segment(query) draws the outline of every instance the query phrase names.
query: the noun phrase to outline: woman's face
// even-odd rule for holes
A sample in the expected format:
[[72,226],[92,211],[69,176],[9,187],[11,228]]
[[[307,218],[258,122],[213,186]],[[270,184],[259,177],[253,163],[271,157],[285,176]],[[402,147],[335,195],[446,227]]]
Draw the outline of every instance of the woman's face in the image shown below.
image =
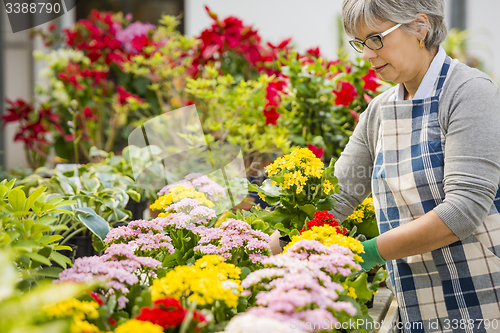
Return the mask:
[[[363,49],[363,59],[369,62],[374,70],[385,80],[397,83],[405,83],[410,82],[420,76],[422,69],[424,75],[427,68],[423,69],[425,60],[421,53],[427,49],[420,49],[418,37],[406,34],[400,27],[381,38],[383,39],[383,46],[381,49],[374,51],[365,46]],[[396,25],[394,22],[384,22],[379,25],[377,30],[373,31],[364,24],[358,30],[358,35],[354,37],[362,42],[369,36],[382,33]]]

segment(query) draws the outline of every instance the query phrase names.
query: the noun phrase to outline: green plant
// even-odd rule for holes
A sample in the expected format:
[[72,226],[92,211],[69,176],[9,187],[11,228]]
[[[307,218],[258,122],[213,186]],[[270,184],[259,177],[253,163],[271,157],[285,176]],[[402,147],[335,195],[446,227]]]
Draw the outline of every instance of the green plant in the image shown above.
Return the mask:
[[2,333],[69,333],[70,320],[55,320],[44,323],[37,322],[38,318],[44,306],[49,303],[56,303],[74,296],[84,291],[88,286],[84,284],[69,283],[49,284],[43,284],[35,287],[27,293],[20,293],[16,286],[18,282],[18,273],[12,262],[17,256],[0,248],[0,314],[0,325]]
[[372,198],[367,198],[356,208],[352,215],[351,215],[342,222],[342,226],[350,230],[350,236],[355,237],[362,235],[367,239],[371,239],[379,235],[379,231],[378,227]]
[[256,216],[280,231],[282,236],[287,235],[291,236],[298,235],[308,221],[314,218],[314,214],[318,211],[333,209],[336,203],[335,199],[330,195],[338,190],[337,179],[334,175],[333,158],[328,167],[324,169],[324,165],[308,148],[299,148],[284,156],[277,159],[265,169],[269,176],[260,187],[250,183],[249,190],[256,191],[263,200],[273,208],[273,210],[253,210]]
[[[31,175],[21,182],[27,185],[30,191],[42,187],[46,187],[50,198],[58,198],[75,201],[75,205],[66,208],[74,212],[73,216],[68,216],[59,220],[59,225],[67,225],[68,229],[61,233],[65,242],[72,237],[78,235],[94,235],[94,247],[102,247],[102,241],[106,236],[112,225],[118,222],[123,222],[131,217],[131,213],[125,208],[130,198],[140,202],[140,194],[133,189],[134,183],[130,177],[117,172],[113,165],[107,164],[111,161],[112,156],[101,163],[91,163],[83,165],[73,165],[69,170],[63,171],[56,169],[39,168]],[[97,153],[93,149],[90,153]]]
[[355,64],[346,60],[346,56],[339,55],[339,60],[331,61],[322,58],[311,54],[301,57],[295,51],[282,61],[284,65],[281,72],[289,78],[289,87],[282,95],[282,101],[278,111],[284,115],[277,120],[290,131],[290,139],[293,143],[304,147],[310,144],[324,148],[324,161],[328,161],[332,158],[337,159],[347,143],[357,122],[358,114],[366,109],[369,101],[379,93],[381,82],[374,73],[369,71],[369,63],[359,59]]
[[206,78],[190,79],[187,85],[187,90],[195,101],[200,115],[203,130],[206,135],[208,144],[214,141],[227,142],[237,145],[241,148],[247,170],[255,162],[259,171],[264,161],[290,151],[290,143],[286,126],[279,126],[268,124],[263,111],[265,106],[266,88],[273,78],[263,74],[256,80],[242,80],[238,82],[230,75],[220,76],[217,70],[213,67],[206,67]]
[[75,201],[58,198],[48,199],[45,186],[38,188],[27,197],[20,186],[14,187],[15,179],[8,182],[4,179],[0,184],[0,247],[12,249],[14,262],[22,274],[23,279],[21,283],[23,289],[29,287],[33,281],[43,276],[57,277],[57,274],[63,269],[51,267],[53,261],[65,268],[72,262],[58,251],[63,250],[72,250],[68,247],[60,245],[59,242],[63,237],[54,233],[66,231],[69,227],[59,222],[74,215],[72,211],[64,208],[77,203]]

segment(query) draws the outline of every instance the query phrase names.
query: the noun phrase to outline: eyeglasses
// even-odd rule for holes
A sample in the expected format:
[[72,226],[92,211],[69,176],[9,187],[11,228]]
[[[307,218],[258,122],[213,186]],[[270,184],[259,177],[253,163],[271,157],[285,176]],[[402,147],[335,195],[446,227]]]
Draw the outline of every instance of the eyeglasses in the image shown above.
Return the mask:
[[382,38],[386,36],[386,35],[400,27],[403,24],[397,24],[397,25],[379,34],[367,37],[364,41],[352,40],[349,41],[350,44],[357,52],[362,53],[363,51],[363,47],[366,46],[370,49],[375,51],[381,49],[383,46],[383,42]]

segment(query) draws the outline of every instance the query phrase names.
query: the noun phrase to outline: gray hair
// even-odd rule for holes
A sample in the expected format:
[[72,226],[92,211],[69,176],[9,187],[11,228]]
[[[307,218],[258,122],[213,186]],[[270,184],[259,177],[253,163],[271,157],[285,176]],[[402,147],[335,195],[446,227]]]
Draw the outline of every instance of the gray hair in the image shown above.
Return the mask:
[[[383,22],[388,21],[402,24],[401,29],[408,34],[419,37],[418,30],[423,29],[428,31],[427,35],[424,42],[427,49],[439,45],[445,40],[448,30],[445,22],[444,13],[444,0],[344,0],[342,7],[342,20],[344,29],[348,35],[354,37],[360,24],[365,24],[369,29],[378,30],[378,25]],[[418,13],[422,13],[428,15],[429,24],[419,23],[411,23],[415,20]]]

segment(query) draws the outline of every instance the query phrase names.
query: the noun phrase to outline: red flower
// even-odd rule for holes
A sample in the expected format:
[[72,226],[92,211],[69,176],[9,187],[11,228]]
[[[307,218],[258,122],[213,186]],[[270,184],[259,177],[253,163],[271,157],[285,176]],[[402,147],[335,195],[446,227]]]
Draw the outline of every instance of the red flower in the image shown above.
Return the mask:
[[94,113],[93,109],[88,106],[86,106],[83,111],[83,116],[89,120],[97,120],[97,118]]
[[94,292],[90,292],[90,296],[100,305],[104,305],[106,303],[101,299],[100,295]]
[[49,23],[48,30],[48,31],[53,32],[51,31],[55,31],[57,27],[55,23],[51,23],[50,25]]
[[381,85],[379,79],[374,70],[370,68],[367,74],[361,77],[364,82],[364,84],[363,88],[367,90],[377,91],[375,90]]
[[140,98],[137,96],[125,90],[122,86],[118,86],[117,88],[118,92],[118,96],[120,104],[123,105],[127,103],[127,99],[130,97],[131,97],[137,100],[138,102],[143,103],[145,102],[145,100]]
[[315,47],[317,48],[311,48],[307,50],[306,49],[306,54],[312,55],[316,57],[317,58],[321,57],[320,56],[320,52],[319,47]]
[[336,96],[335,103],[336,105],[340,105],[349,106],[349,105],[355,98],[359,96],[356,91],[354,86],[350,83],[345,81],[341,81],[341,89],[339,90],[335,90],[335,88],[332,92],[337,95]]
[[[179,301],[170,297],[168,297],[163,299],[155,301],[152,308],[145,307],[141,308],[139,315],[135,318],[138,320],[147,321],[161,326],[166,330],[180,325],[183,321],[188,311],[183,307]],[[196,324],[199,323],[206,322],[205,318],[199,311],[195,310],[192,319]]]
[[147,36],[143,35],[139,35],[141,36],[137,36],[132,39],[131,44],[137,51],[138,52],[142,52],[144,47],[151,45],[151,41],[149,40]]
[[305,231],[310,229],[314,226],[323,226],[327,225],[328,226],[334,227],[336,228],[336,232],[339,234],[345,235],[348,231],[346,229],[340,226],[340,225],[335,219],[334,215],[333,215],[329,213],[325,210],[326,211],[318,211],[314,213],[315,218],[307,222],[307,223],[304,227],[300,232],[301,234]]
[[277,109],[273,108],[272,109],[264,111],[264,115],[266,118],[266,125],[272,124],[273,125],[277,125],[277,121],[280,116],[280,114],[275,110]]
[[322,147],[319,148],[314,145],[308,143],[307,148],[312,151],[317,158],[321,158],[323,156],[324,152]]

